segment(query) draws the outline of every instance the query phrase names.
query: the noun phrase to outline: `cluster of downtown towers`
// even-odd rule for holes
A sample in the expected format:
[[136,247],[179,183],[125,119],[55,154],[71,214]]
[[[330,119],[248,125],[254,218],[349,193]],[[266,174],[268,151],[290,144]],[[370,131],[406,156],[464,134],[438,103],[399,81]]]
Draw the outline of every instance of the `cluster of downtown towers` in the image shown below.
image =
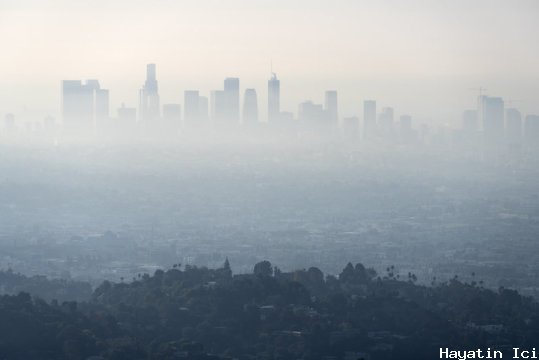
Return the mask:
[[[337,91],[326,91],[324,105],[309,101],[299,104],[297,119],[292,113],[280,111],[280,81],[273,72],[268,82],[267,122],[260,121],[256,89],[246,89],[241,103],[240,92],[240,82],[238,78],[225,78],[223,90],[211,91],[210,98],[200,95],[199,91],[185,91],[183,107],[179,104],[161,104],[159,95],[155,64],[148,64],[145,82],[140,91],[138,113],[136,108],[122,107],[118,109],[116,118],[111,118],[109,108],[109,91],[101,88],[97,80],[64,80],[62,85],[62,113],[64,130],[85,134],[93,134],[103,132],[157,134],[173,136],[198,132],[203,135],[208,129],[223,131],[235,131],[240,127],[248,129],[259,129],[260,124],[271,125],[282,128],[289,128],[320,136],[326,136],[338,134],[357,139],[361,133],[363,138],[388,138],[411,141],[421,136],[421,131],[412,130],[412,118],[408,115],[400,115],[399,122],[395,121],[393,108],[386,107],[377,112],[376,101],[365,99],[362,126],[359,117],[339,118]],[[539,115],[527,115],[523,121],[521,114],[516,108],[505,109],[503,98],[479,95],[477,109],[465,111],[462,116],[462,126],[459,130],[462,135],[482,133],[485,145],[497,145],[535,143],[539,142]]]

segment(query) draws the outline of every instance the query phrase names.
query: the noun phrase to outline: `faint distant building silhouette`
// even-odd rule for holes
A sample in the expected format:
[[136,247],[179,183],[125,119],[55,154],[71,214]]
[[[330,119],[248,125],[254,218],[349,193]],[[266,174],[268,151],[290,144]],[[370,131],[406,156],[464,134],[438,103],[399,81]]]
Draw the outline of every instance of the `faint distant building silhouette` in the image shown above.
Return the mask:
[[109,115],[109,90],[101,89],[98,80],[88,80],[84,83],[80,80],[64,80],[62,83],[62,116],[64,128],[70,132],[77,132],[81,135],[89,135],[93,134],[97,126],[103,126],[108,119]]
[[95,101],[95,118],[96,126],[98,130],[105,131],[109,129],[110,117],[109,91],[110,90],[105,89],[101,89],[97,80],[92,80],[94,81]]
[[136,108],[134,108],[126,107],[124,103],[122,103],[121,107],[117,109],[117,114],[118,120],[125,124],[127,126],[134,127],[137,119],[136,116],[137,116],[137,112]]
[[240,120],[240,95],[239,91],[240,83],[238,78],[226,78],[224,81],[225,112],[225,120],[231,124],[239,124]]
[[56,119],[51,116],[46,116],[43,123],[44,131],[47,133],[52,134],[50,133],[55,133],[56,129]]
[[246,89],[244,95],[243,118],[243,125],[252,125],[258,123],[258,109],[257,94],[255,89]]
[[156,77],[156,64],[148,64],[146,72],[146,80],[140,92],[140,120],[147,129],[151,128],[151,124],[156,122],[160,116],[160,99],[158,91],[158,83]]
[[268,80],[268,121],[273,122],[280,119],[280,80],[278,80],[276,74],[272,72],[270,80]]
[[388,138],[392,136],[394,131],[394,109],[390,107],[384,107],[379,115],[378,124],[379,129],[382,136]]
[[483,128],[485,144],[486,146],[495,147],[500,145],[503,143],[504,135],[504,102],[502,98],[496,97],[492,97],[481,95],[478,102],[479,106],[478,112],[481,124]]
[[462,120],[462,130],[466,133],[473,133],[477,132],[478,128],[477,110],[467,110],[462,113],[461,122]]
[[339,124],[338,105],[338,95],[337,91],[325,91],[325,106],[324,106],[327,116],[327,117],[334,129],[337,129]]
[[410,143],[414,138],[414,132],[412,128],[412,117],[409,115],[401,115],[400,118],[400,128],[399,126],[401,140],[405,142],[406,143]]
[[220,90],[210,92],[210,116],[212,121],[214,125],[219,127],[223,125],[225,121],[226,115],[226,102],[225,95],[224,91]]
[[525,119],[525,125],[524,130],[525,142],[527,147],[536,149],[539,148],[539,115],[527,115]]
[[201,116],[200,115],[200,98],[199,91],[189,90],[184,92],[184,127],[187,129],[192,128],[198,125],[200,121]]
[[131,137],[136,134],[137,112],[136,108],[126,107],[124,103],[122,103],[121,107],[117,109],[117,127],[116,131],[118,136],[122,138]]
[[343,125],[342,127],[344,139],[350,141],[355,141],[359,139],[359,118],[355,116],[351,117],[345,117],[343,120]]
[[377,130],[376,117],[377,119],[376,101],[370,100],[365,100],[363,104],[363,139],[370,139],[375,137]]
[[181,121],[181,104],[164,104],[163,106],[162,121],[163,129],[163,134],[167,137],[171,138],[177,136],[179,133]]
[[199,117],[202,124],[207,124],[209,119],[209,104],[208,97],[204,96],[199,96]]
[[331,124],[328,118],[327,113],[324,109],[323,105],[314,103],[311,101],[307,101],[299,104],[298,114],[298,118],[301,131],[307,134],[316,136],[317,138],[322,137],[326,137],[330,134]]
[[522,140],[522,117],[521,112],[514,108],[510,108],[506,110],[506,120],[505,124],[506,130],[505,135],[506,133],[506,143],[512,146],[517,146],[521,144]]
[[298,119],[307,123],[322,122],[326,120],[327,118],[323,105],[319,104],[316,104],[311,101],[307,101],[299,104],[298,115]]
[[9,113],[5,115],[4,119],[3,130],[7,132],[11,132],[15,130],[16,129],[15,118],[14,114],[10,113]]

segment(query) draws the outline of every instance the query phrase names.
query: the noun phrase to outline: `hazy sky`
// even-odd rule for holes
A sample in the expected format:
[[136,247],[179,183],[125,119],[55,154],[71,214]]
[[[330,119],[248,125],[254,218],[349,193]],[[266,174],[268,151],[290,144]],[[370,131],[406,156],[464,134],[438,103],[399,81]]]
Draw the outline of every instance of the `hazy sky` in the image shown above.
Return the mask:
[[146,62],[156,62],[163,103],[183,102],[183,90],[198,89],[207,96],[210,90],[221,88],[224,76],[241,77],[241,88],[256,87],[261,108],[265,116],[270,59],[281,81],[284,110],[297,111],[297,103],[307,99],[322,103],[324,89],[339,90],[341,115],[361,114],[363,98],[376,99],[380,106],[394,105],[397,114],[409,113],[421,120],[453,121],[464,108],[473,106],[476,92],[467,88],[485,86],[490,95],[503,96],[525,112],[539,112],[539,1],[453,0],[443,1],[363,0],[143,0],[0,0],[0,117],[7,112],[36,116],[40,119],[47,114],[58,116],[60,104],[60,80],[96,78],[111,91],[111,115],[122,101],[135,107],[139,89],[143,82]]

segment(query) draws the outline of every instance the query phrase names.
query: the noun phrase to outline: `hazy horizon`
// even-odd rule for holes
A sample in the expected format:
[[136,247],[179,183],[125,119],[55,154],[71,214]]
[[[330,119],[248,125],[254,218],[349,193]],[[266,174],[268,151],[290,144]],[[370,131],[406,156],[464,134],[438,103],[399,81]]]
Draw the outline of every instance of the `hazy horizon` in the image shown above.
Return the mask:
[[535,62],[539,55],[537,14],[539,3],[532,1],[446,1],[438,2],[406,1],[341,1],[333,4],[322,1],[297,1],[293,3],[281,1],[159,1],[150,3],[139,1],[95,1],[90,5],[75,1],[9,1],[0,2],[0,36],[5,50],[1,58],[0,115],[12,112],[22,119],[29,117],[39,121],[49,114],[60,120],[60,84],[63,79],[99,79],[102,87],[110,90],[111,116],[123,101],[131,107],[138,107],[138,92],[145,78],[145,63],[156,63],[162,103],[183,103],[183,90],[197,89],[207,96],[211,90],[222,88],[223,79],[230,76],[239,77],[241,89],[256,88],[259,96],[261,118],[265,119],[270,60],[281,81],[282,110],[297,113],[297,104],[307,99],[323,103],[324,90],[338,90],[341,116],[362,115],[362,100],[376,98],[380,107],[393,106],[397,114],[410,113],[418,122],[455,123],[463,110],[474,107],[477,92],[468,88],[486,87],[488,95],[505,97],[509,106],[517,107],[525,114],[539,112],[535,104],[539,88],[539,75]]

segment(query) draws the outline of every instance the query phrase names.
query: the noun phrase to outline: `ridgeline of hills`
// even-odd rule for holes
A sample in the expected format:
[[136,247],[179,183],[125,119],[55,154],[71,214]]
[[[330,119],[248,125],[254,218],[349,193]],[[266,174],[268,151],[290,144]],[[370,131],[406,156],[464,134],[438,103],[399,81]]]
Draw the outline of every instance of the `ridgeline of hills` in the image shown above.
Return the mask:
[[[11,280],[9,289],[34,289],[33,297],[27,293],[0,296],[0,360],[97,359],[276,359],[437,359],[440,346],[463,350],[489,347],[502,350],[514,347],[533,347],[539,336],[539,305],[534,299],[521,296],[515,291],[501,288],[497,291],[485,289],[478,283],[463,283],[457,279],[428,286],[417,285],[413,274],[399,278],[392,267],[383,276],[361,265],[348,264],[338,277],[325,275],[317,268],[284,273],[266,261],[256,264],[252,274],[233,275],[228,260],[221,269],[210,269],[176,265],[168,271],[157,270],[153,275],[142,274],[129,283],[103,282],[84,302],[47,300],[55,293],[62,295],[69,290],[50,290],[61,285],[69,289],[71,298],[79,299],[87,294],[87,286],[37,278],[32,281],[20,275],[0,273],[0,286],[8,287],[6,279]],[[15,275],[20,283],[34,283],[34,287],[16,285]]]

